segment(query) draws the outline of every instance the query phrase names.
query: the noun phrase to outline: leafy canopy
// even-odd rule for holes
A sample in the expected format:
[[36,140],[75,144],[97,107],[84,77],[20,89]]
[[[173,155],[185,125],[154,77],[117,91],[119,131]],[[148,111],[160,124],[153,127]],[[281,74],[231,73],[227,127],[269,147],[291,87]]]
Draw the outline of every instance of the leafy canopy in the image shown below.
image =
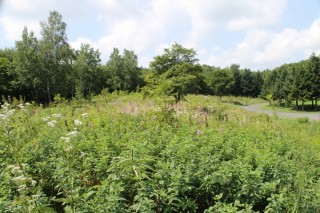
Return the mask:
[[151,75],[147,76],[146,80],[148,84],[144,89],[145,94],[150,95],[156,95],[173,96],[176,103],[183,99],[186,94],[191,93],[197,92],[198,87],[199,83],[199,77],[201,70],[201,66],[195,64],[198,60],[196,57],[196,53],[193,49],[189,49],[185,48],[180,44],[174,43],[170,49],[165,49],[163,54],[155,57],[154,60],[150,63],[151,71]]

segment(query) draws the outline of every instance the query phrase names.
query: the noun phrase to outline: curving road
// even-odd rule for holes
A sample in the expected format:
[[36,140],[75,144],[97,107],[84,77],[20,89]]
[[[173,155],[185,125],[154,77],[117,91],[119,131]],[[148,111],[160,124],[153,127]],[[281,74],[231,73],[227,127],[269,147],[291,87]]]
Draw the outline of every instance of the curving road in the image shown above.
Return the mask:
[[280,112],[276,110],[275,111],[262,109],[262,105],[263,106],[267,104],[254,104],[256,105],[244,106],[243,107],[245,110],[253,112],[266,114],[271,115],[276,115],[280,117],[290,118],[294,118],[307,117],[311,120],[320,120],[320,113],[318,112]]

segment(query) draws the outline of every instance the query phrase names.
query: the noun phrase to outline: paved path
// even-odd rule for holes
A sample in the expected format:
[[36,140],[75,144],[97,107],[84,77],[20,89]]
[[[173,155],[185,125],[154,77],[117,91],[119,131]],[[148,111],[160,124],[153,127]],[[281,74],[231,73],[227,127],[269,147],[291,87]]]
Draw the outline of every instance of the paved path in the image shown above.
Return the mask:
[[280,117],[290,118],[294,118],[307,117],[311,120],[320,120],[320,113],[318,112],[279,112],[276,108],[275,111],[262,109],[262,105],[263,106],[268,104],[254,104],[256,105],[244,106],[243,107],[243,108],[249,111],[271,115],[276,115]]

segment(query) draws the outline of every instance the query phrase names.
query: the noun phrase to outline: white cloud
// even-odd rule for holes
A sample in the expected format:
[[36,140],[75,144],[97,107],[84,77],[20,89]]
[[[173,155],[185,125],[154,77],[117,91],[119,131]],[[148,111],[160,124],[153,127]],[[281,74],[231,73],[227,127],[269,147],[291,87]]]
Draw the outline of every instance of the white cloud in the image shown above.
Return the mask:
[[5,31],[5,36],[7,40],[14,41],[18,40],[21,38],[22,32],[25,26],[27,26],[29,31],[34,31],[36,35],[39,35],[40,31],[40,29],[39,22],[12,18],[7,16],[0,18],[0,23],[3,27]]
[[216,55],[204,55],[202,60],[209,64],[215,64],[221,66],[228,66],[232,63],[239,63],[243,67],[249,67],[255,69],[263,69],[276,67],[284,63],[290,63],[299,61],[301,58],[308,58],[312,52],[320,52],[320,19],[316,19],[309,28],[300,30],[290,28],[286,28],[279,32],[274,32],[261,30],[249,31],[243,41],[238,44],[235,48],[228,50]]
[[75,49],[80,49],[82,43],[83,44],[88,44],[94,48],[94,49],[98,49],[98,47],[99,45],[90,39],[82,37],[79,37],[76,41],[70,42],[71,47]]
[[247,0],[236,1],[232,0],[218,0],[214,1],[210,0],[186,1],[181,0],[181,3],[186,9],[189,12],[192,23],[192,27],[189,39],[191,43],[199,44],[206,38],[208,34],[214,36],[220,29],[237,30],[251,30],[253,29],[267,27],[271,25],[276,24],[287,4],[287,0],[261,0],[257,1]]

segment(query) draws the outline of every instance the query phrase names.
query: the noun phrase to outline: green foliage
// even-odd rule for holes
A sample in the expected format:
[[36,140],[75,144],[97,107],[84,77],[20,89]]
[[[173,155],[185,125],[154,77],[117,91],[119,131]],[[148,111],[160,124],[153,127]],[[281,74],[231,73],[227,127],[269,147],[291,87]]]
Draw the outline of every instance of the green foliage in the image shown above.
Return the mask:
[[121,55],[118,49],[114,48],[113,52],[111,53],[110,58],[105,68],[106,76],[106,80],[108,85],[112,91],[120,91],[118,90],[133,92],[131,91],[135,91],[141,82],[140,72],[140,68],[138,68],[138,64],[137,57],[133,51],[125,50],[124,51],[123,55]]
[[76,52],[76,59],[73,65],[73,71],[72,76],[70,80],[74,82],[74,91],[76,98],[80,99],[82,98],[86,98],[92,93],[98,93],[98,87],[101,83],[98,81],[102,78],[99,75],[100,57],[100,53],[98,50],[94,50],[89,44],[82,44],[79,51]]
[[320,129],[318,124],[310,121],[297,126],[296,120],[276,120],[271,117],[262,115],[252,115],[229,104],[217,102],[215,97],[203,96],[187,96],[188,102],[181,102],[174,105],[168,104],[160,108],[153,100],[143,100],[140,94],[128,94],[107,93],[103,96],[97,96],[90,101],[65,103],[49,108],[42,108],[26,103],[15,106],[4,104],[0,112],[0,212],[155,212],[319,212],[319,148],[318,137]]
[[214,94],[220,97],[220,100],[222,96],[230,95],[232,87],[233,87],[235,82],[234,78],[232,74],[229,70],[223,69],[215,69],[211,74],[208,80],[207,79],[207,83],[212,90],[213,90],[213,94]]
[[193,92],[197,91],[199,79],[198,76],[201,69],[200,66],[188,64],[179,64],[174,66],[160,76],[159,75],[159,80],[158,85],[155,86],[155,94],[161,96],[165,95],[166,96],[173,96],[175,99],[176,104],[181,100],[183,100],[185,95]]
[[13,78],[12,80],[13,68],[13,63],[6,57],[0,57],[0,95],[9,95],[12,90],[13,85],[12,84]]
[[309,122],[309,118],[307,117],[301,117],[303,118],[298,118],[298,123],[302,124],[303,123],[308,123]]
[[254,93],[255,87],[255,80],[252,73],[249,69],[244,69],[240,76],[241,76],[240,83],[241,81],[241,87],[242,95],[249,97],[249,96],[253,96],[252,94]]
[[39,42],[40,50],[40,57],[43,64],[42,65],[43,69],[41,73],[45,87],[47,102],[49,104],[51,103],[52,97],[55,93],[66,94],[68,86],[65,80],[70,72],[71,68],[72,50],[67,42],[66,27],[66,23],[62,21],[62,16],[56,11],[51,11],[49,16],[46,22],[41,22],[41,33],[42,37]]
[[143,93],[147,96],[157,95],[158,96],[173,96],[176,103],[183,99],[186,94],[193,93],[197,93],[200,89],[200,83],[201,81],[200,74],[202,70],[200,65],[195,65],[198,59],[195,58],[196,52],[192,49],[187,49],[179,44],[175,43],[171,47],[170,49],[165,49],[163,54],[154,58],[154,60],[150,64],[151,70],[152,72],[148,75],[146,77],[147,86],[143,89]]
[[164,53],[161,55],[154,57],[154,60],[150,63],[150,67],[157,76],[162,74],[164,73],[174,66],[180,64],[195,64],[198,60],[196,57],[196,52],[192,49],[188,49],[177,43],[174,43],[170,48],[170,49],[166,48],[164,49]]

